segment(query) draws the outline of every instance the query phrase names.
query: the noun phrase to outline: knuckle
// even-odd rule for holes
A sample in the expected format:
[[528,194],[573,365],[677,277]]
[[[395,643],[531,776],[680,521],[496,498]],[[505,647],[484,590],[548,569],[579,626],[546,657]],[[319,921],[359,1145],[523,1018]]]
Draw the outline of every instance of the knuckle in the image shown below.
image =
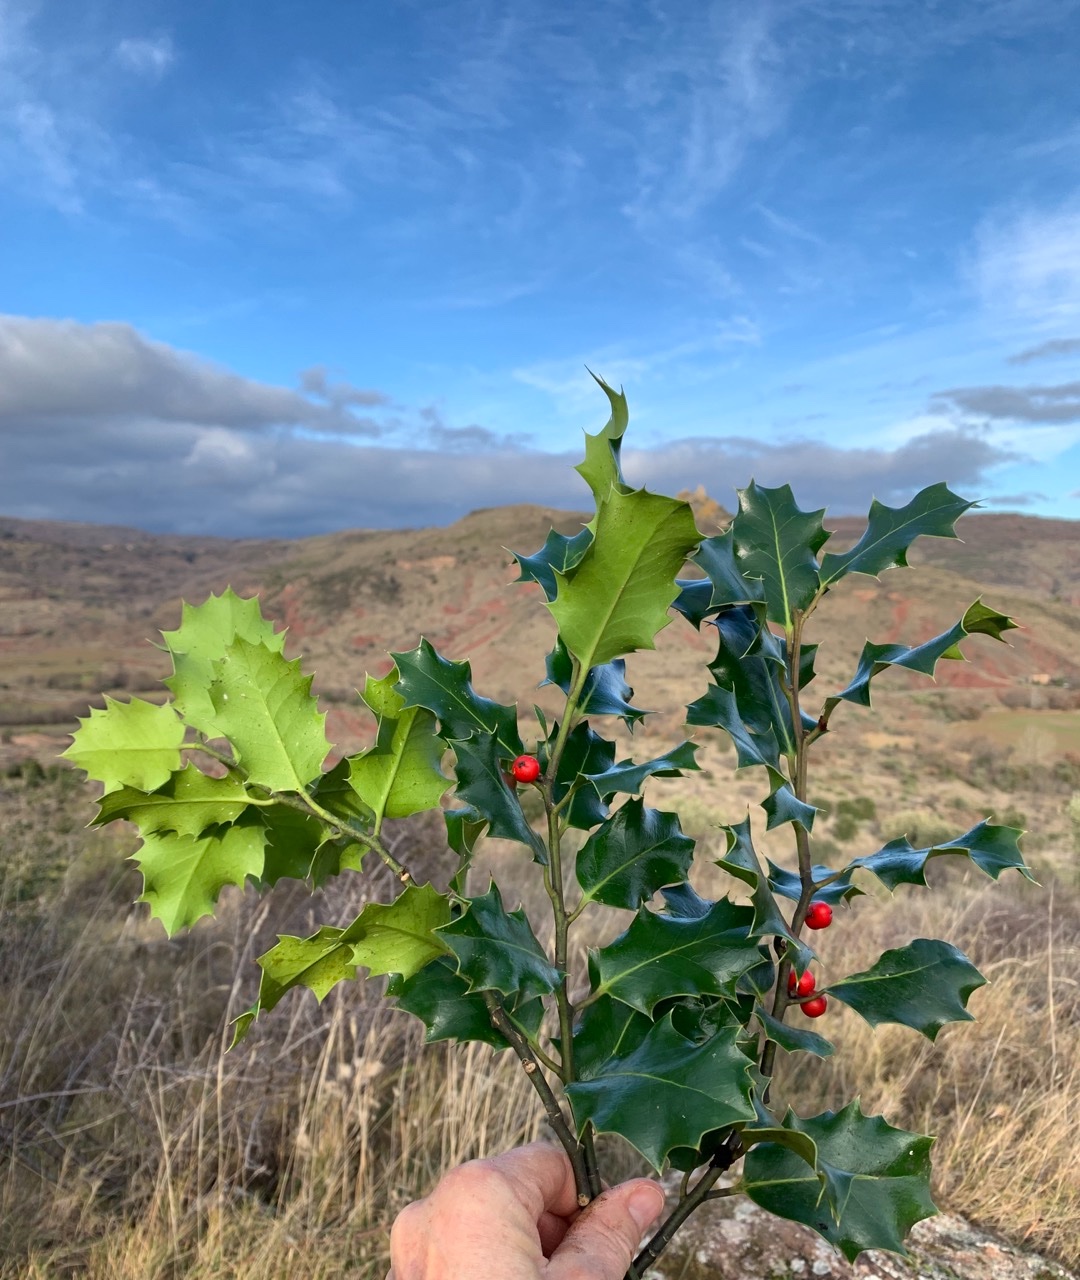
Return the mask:
[[483,1161],[475,1160],[462,1165],[450,1171],[440,1182],[434,1194],[441,1200],[469,1199],[490,1195],[494,1189],[505,1185],[503,1175]]

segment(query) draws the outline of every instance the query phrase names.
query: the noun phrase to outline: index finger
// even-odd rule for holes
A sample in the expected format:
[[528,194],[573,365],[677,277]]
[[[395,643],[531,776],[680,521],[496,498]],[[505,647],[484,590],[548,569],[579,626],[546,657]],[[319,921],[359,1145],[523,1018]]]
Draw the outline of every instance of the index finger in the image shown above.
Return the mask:
[[573,1168],[565,1152],[560,1148],[544,1142],[536,1142],[489,1159],[487,1163],[512,1182],[521,1201],[537,1221],[545,1210],[560,1217],[569,1218],[579,1210]]

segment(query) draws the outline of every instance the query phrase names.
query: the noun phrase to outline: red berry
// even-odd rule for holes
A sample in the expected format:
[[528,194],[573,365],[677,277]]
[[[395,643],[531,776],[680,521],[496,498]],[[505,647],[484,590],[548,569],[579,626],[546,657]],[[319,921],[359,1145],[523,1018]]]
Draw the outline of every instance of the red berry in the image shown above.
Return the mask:
[[788,982],[788,989],[790,995],[806,996],[814,991],[816,984],[814,976],[811,972],[807,971],[797,979],[794,972],[789,973]]
[[804,1014],[808,1017],[815,1018],[822,1016],[826,1011],[827,1007],[827,1000],[824,995],[820,995],[804,1003],[799,1006]]
[[535,782],[539,777],[541,771],[539,761],[532,755],[521,755],[514,760],[511,766],[512,775],[518,782],[527,783]]
[[818,901],[812,903],[806,915],[805,922],[809,929],[816,930],[827,928],[831,924],[833,915],[832,908],[826,903]]

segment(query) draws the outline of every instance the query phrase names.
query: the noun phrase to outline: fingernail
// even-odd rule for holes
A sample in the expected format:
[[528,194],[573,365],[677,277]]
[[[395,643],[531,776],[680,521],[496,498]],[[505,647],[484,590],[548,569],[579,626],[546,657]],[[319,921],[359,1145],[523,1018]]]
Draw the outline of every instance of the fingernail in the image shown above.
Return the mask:
[[658,1186],[647,1184],[641,1184],[632,1191],[627,1203],[627,1209],[637,1228],[642,1232],[658,1219],[664,1205],[664,1195]]

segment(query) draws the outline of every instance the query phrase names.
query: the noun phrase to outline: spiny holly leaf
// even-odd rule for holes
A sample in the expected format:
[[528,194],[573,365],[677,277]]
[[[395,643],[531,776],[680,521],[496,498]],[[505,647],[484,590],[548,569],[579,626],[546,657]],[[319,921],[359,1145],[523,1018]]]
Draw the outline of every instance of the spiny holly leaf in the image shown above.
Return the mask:
[[576,874],[586,900],[601,902],[609,906],[636,909],[661,887],[685,880],[693,857],[694,841],[682,832],[678,815],[645,808],[642,799],[631,799],[594,831],[577,855]]
[[165,784],[181,765],[180,749],[186,729],[170,703],[159,706],[135,697],[123,704],[105,695],[105,709],[92,708],[88,717],[79,719],[80,728],[74,733],[71,745],[61,754],[85,772],[89,778],[102,783],[107,793],[127,787],[150,793]]
[[698,629],[713,611],[711,604],[712,585],[708,578],[696,578],[692,579],[678,578],[675,585],[680,590],[671,607],[681,614]]
[[471,860],[477,842],[487,826],[487,820],[476,810],[468,806],[460,809],[445,810],[443,814],[447,835],[448,846],[463,860]]
[[819,1205],[827,1210],[833,1223],[837,1222],[849,1197],[853,1178],[850,1173],[836,1168],[821,1160],[815,1140],[808,1134],[780,1123],[755,1096],[754,1101],[757,1120],[739,1131],[745,1149],[764,1143],[771,1143],[787,1149],[793,1153],[815,1172],[820,1186]]
[[765,591],[761,579],[756,576],[744,576],[745,564],[736,545],[736,536],[734,524],[721,534],[705,539],[691,559],[705,573],[710,585],[709,610],[711,612],[731,606],[756,603],[765,601]]
[[596,1075],[565,1087],[580,1132],[590,1120],[597,1131],[620,1133],[658,1172],[671,1149],[697,1146],[707,1132],[753,1117],[749,1061],[736,1044],[737,1030],[727,1028],[700,1046],[694,1046],[674,1029],[670,1014],[654,1026],[642,1042],[626,1056],[606,1063]]
[[203,773],[189,763],[154,792],[148,794],[130,787],[107,793],[99,802],[99,811],[91,825],[101,825],[119,819],[135,822],[143,836],[169,830],[179,835],[199,836],[211,826],[233,823],[250,804],[243,782],[231,773],[217,779]]
[[824,1037],[808,1029],[791,1026],[775,1018],[760,1005],[756,1005],[754,1013],[767,1038],[773,1041],[788,1053],[805,1052],[821,1057],[831,1056],[835,1051],[835,1047]]
[[438,717],[444,738],[459,740],[478,734],[494,734],[501,757],[512,758],[522,753],[523,747],[517,726],[516,707],[499,704],[475,693],[471,683],[471,664],[467,661],[451,661],[442,657],[426,639],[422,639],[416,649],[402,653],[390,653],[401,675],[396,690],[403,696],[405,707],[425,707]]
[[540,585],[549,601],[554,600],[557,593],[557,573],[566,574],[579,563],[593,538],[592,530],[584,527],[578,534],[569,536],[550,530],[540,551],[530,557],[511,551],[520,568],[520,575],[516,582],[534,582]]
[[824,555],[821,567],[822,584],[827,586],[853,572],[876,576],[889,567],[907,565],[906,553],[913,541],[920,536],[955,538],[954,522],[975,504],[953,494],[943,482],[922,489],[905,507],[891,508],[874,499],[871,505],[867,527],[859,541],[848,552]]
[[669,621],[668,608],[678,593],[674,577],[700,539],[690,506],[684,502],[639,490],[624,493],[614,488],[597,513],[595,537],[578,566],[568,575],[560,575],[557,598],[548,604],[565,645],[587,670],[638,649],[655,648],[654,637]]
[[794,937],[776,901],[766,875],[762,869],[752,842],[750,821],[748,816],[743,822],[722,828],[726,834],[727,848],[724,858],[717,861],[717,865],[735,876],[750,887],[754,917],[750,932],[757,937],[773,935],[783,938],[788,944],[788,953],[798,959],[800,972],[806,967],[812,954],[807,946]]
[[289,662],[278,651],[240,637],[227,647],[224,657],[214,662],[215,679],[210,690],[218,731],[229,739],[250,781],[274,791],[300,792],[320,774],[321,766],[331,748],[324,731],[325,715],[319,712],[317,700],[310,694],[311,676],[302,675],[299,659]]
[[[815,888],[813,900],[835,905],[857,896],[863,896],[863,891],[851,883],[853,869],[849,867],[838,873],[833,868],[820,864],[814,864],[811,871],[813,881],[816,886],[827,880],[831,882]],[[796,902],[800,900],[802,888],[801,880],[798,873],[776,865],[768,857],[769,883],[774,893]]]
[[449,742],[456,756],[457,798],[487,821],[491,836],[517,841],[528,846],[537,862],[546,863],[547,855],[543,842],[532,829],[524,815],[517,794],[508,784],[497,753],[499,749],[494,734],[486,733],[460,741]]
[[705,694],[687,706],[687,725],[717,727],[728,733],[736,749],[736,770],[757,766],[765,768],[769,778],[770,793],[785,785],[787,780],[781,770],[778,745],[772,729],[759,733],[751,732],[744,722],[734,692],[719,685],[711,684]]
[[586,456],[582,463],[575,468],[592,490],[598,508],[605,502],[613,489],[625,490],[620,465],[621,442],[629,421],[628,407],[623,393],[615,391],[601,378],[589,371],[593,378],[605,393],[611,406],[611,415],[606,425],[598,434],[586,434]]
[[847,869],[862,868],[872,871],[887,888],[894,890],[901,884],[926,885],[925,868],[929,859],[949,855],[967,855],[976,866],[996,881],[1004,870],[1014,869],[1030,881],[1035,881],[1019,847],[1021,829],[982,821],[966,833],[952,840],[927,848],[915,849],[905,836],[892,841],[875,853],[855,859]]
[[209,737],[220,736],[209,691],[214,676],[213,663],[223,657],[229,645],[239,637],[281,653],[286,633],[274,631],[272,623],[262,618],[258,597],[240,598],[229,588],[220,596],[212,595],[199,607],[183,603],[181,625],[177,630],[161,632],[173,663],[173,675],[164,681],[174,694],[176,707],[188,723]]
[[799,800],[787,784],[777,788],[762,801],[761,806],[767,816],[766,828],[769,830],[788,822],[802,826],[808,833],[812,831],[815,817],[817,811],[815,807]]
[[724,898],[712,905],[706,914],[695,919],[653,913],[642,907],[626,931],[591,957],[595,995],[608,994],[649,1015],[658,1001],[672,996],[725,995],[734,997],[736,979],[760,961],[756,943],[749,935],[753,912]]
[[535,937],[522,908],[506,913],[497,884],[492,881],[487,894],[472,899],[468,910],[440,930],[440,936],[457,957],[458,972],[468,983],[470,991],[495,990],[506,996],[517,997],[519,993],[537,995],[553,991],[560,980],[559,972],[551,965]]
[[653,1026],[651,1019],[628,1005],[604,995],[583,1011],[574,1032],[574,1066],[578,1078],[584,1080],[593,1078],[603,1071],[612,1060],[627,1056],[639,1045]]
[[699,771],[700,767],[694,758],[700,744],[684,741],[665,755],[640,764],[630,760],[623,761],[600,772],[585,774],[588,780],[603,798],[619,792],[633,794],[639,793],[645,780],[650,776],[669,777],[678,777],[689,771]]
[[872,1026],[888,1022],[913,1027],[933,1042],[944,1023],[954,1021],[973,1021],[966,1008],[970,994],[987,982],[963,953],[950,944],[938,940],[916,939],[905,947],[886,951],[869,970],[851,975],[842,982],[829,984],[828,992],[854,1009]]
[[214,829],[198,837],[160,833],[148,835],[134,857],[143,875],[144,891],[139,900],[150,903],[152,916],[159,918],[170,936],[204,916],[212,913],[221,889],[227,885],[242,887],[248,877],[260,878],[264,864],[265,829],[259,820]]
[[965,660],[959,644],[971,634],[984,634],[1001,641],[1003,631],[1015,628],[1017,624],[1007,616],[989,608],[979,599],[970,606],[961,620],[946,631],[916,647],[909,648],[899,644],[864,644],[855,677],[843,691],[825,700],[824,710],[827,715],[842,700],[865,706],[871,706],[870,681],[889,666],[899,667],[932,677],[939,659]]
[[368,903],[348,928],[324,926],[308,938],[280,935],[276,945],[257,959],[262,971],[258,1000],[252,1008],[236,1019],[233,1046],[239,1043],[260,1013],[273,1009],[290,990],[303,986],[312,991],[320,1004],[337,983],[355,978],[358,966],[367,966],[373,974],[399,973],[407,979],[446,951],[434,929],[450,918],[449,902],[429,885],[409,885],[392,904]]
[[421,707],[405,707],[403,698],[393,689],[399,675],[395,667],[381,680],[367,678],[363,700],[379,719],[376,745],[350,759],[350,783],[373,813],[375,830],[379,830],[384,818],[399,819],[437,807],[450,782],[439,770],[446,745],[437,733],[434,714]]
[[[487,1043],[497,1050],[507,1047],[508,1042],[492,1024],[489,1011],[482,995],[469,992],[467,982],[456,973],[454,960],[443,955],[407,979],[395,974],[387,983],[387,995],[395,999],[399,1007],[419,1018],[426,1026],[425,1043],[452,1040],[459,1042],[476,1041]],[[543,1001],[538,997],[532,997],[516,1008],[507,1008],[507,1015],[533,1037],[538,1033],[544,1014]]]
[[[611,662],[593,668],[588,672],[579,701],[579,710],[584,715],[611,715],[620,717],[630,729],[648,713],[629,704],[634,692],[625,679],[625,659],[616,659]],[[561,638],[557,638],[555,647],[546,657],[547,678],[541,684],[554,684],[568,695],[572,681],[572,660]]]
[[929,1195],[930,1148],[934,1139],[889,1126],[881,1117],[864,1117],[857,1101],[837,1113],[827,1112],[804,1120],[788,1112],[783,1126],[808,1134],[816,1142],[819,1165],[828,1165],[835,1175],[847,1173],[851,1182],[837,1221],[830,1213],[827,1201],[822,1198],[818,1175],[794,1152],[771,1142],[753,1147],[745,1158],[742,1186],[753,1201],[778,1216],[808,1225],[841,1250],[849,1262],[866,1249],[879,1248],[906,1254],[903,1240],[914,1223],[938,1212]]
[[[259,815],[266,829],[266,843],[264,867],[259,879],[261,888],[271,887],[283,878],[306,880],[310,877],[314,878],[320,851],[330,838],[324,823],[315,817],[283,804],[275,804],[260,808]],[[341,869],[341,849],[336,847],[336,864],[331,869],[335,873]],[[355,868],[359,869],[360,859],[356,858]]]
[[[582,778],[591,773],[602,773],[613,765],[615,754],[615,744],[594,732],[586,721],[580,721],[568,735],[552,790],[554,803],[561,803],[568,790],[573,786],[574,792],[563,812],[568,825],[577,829],[588,830],[605,820],[609,812],[605,800],[592,785],[582,783]],[[547,771],[549,760],[547,744],[541,744],[539,755],[542,766]],[[557,730],[557,725],[552,727],[552,741]]]
[[784,485],[773,489],[761,487],[752,481],[748,488],[738,491],[740,509],[731,526],[738,566],[743,576],[761,581],[765,597],[767,618],[791,632],[796,612],[807,609],[817,594],[820,583],[816,554],[829,537],[820,522],[825,509],[805,513],[796,505],[790,486]]

